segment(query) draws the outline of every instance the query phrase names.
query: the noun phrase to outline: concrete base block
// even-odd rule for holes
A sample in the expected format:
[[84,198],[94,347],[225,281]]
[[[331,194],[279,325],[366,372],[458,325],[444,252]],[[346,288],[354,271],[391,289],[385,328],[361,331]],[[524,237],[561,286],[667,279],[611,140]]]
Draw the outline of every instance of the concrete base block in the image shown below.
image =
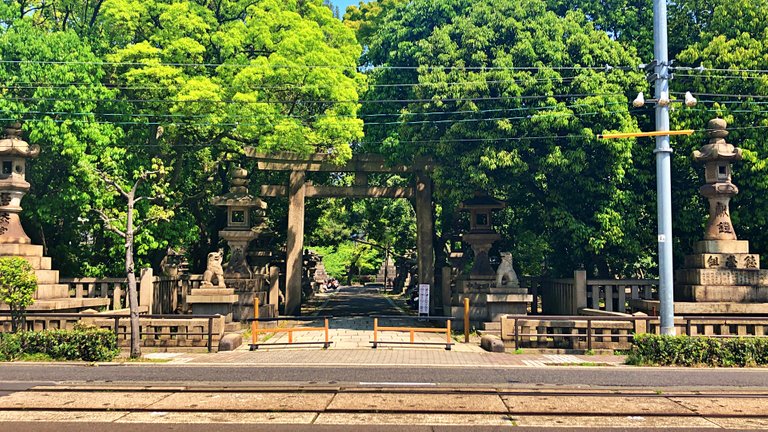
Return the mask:
[[674,285],[674,297],[676,301],[701,302],[723,302],[746,303],[753,303],[768,302],[768,286],[740,286],[692,285]]
[[[678,302],[676,301],[674,305],[674,313],[677,315],[768,315],[768,303],[743,303],[721,302]],[[660,308],[660,302],[657,300],[638,300],[631,300],[630,304],[633,310],[637,310],[652,314],[658,315]]]
[[741,253],[745,254],[749,253],[749,242],[746,240],[705,240],[703,241],[699,241],[694,244],[694,253],[698,254],[701,253]]
[[496,352],[501,353],[505,352],[505,347],[502,339],[496,336],[490,335],[483,335],[481,339],[481,348],[487,351],[492,352]]
[[218,351],[232,351],[242,345],[243,339],[241,334],[235,333],[228,333],[223,336],[219,342]]

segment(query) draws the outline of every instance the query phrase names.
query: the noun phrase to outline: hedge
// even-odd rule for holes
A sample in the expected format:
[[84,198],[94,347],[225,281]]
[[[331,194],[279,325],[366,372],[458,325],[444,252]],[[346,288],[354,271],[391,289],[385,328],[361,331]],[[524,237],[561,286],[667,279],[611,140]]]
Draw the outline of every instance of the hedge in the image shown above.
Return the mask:
[[43,354],[57,360],[111,361],[119,353],[115,334],[108,330],[89,328],[78,328],[74,330],[45,330],[36,332],[28,331],[16,333],[0,333],[0,361],[11,361],[24,354]]
[[636,334],[634,338],[633,346],[627,358],[627,364],[640,365],[685,366],[719,366],[723,367],[744,366],[759,366],[768,365],[768,338],[724,338],[654,335],[656,334]]

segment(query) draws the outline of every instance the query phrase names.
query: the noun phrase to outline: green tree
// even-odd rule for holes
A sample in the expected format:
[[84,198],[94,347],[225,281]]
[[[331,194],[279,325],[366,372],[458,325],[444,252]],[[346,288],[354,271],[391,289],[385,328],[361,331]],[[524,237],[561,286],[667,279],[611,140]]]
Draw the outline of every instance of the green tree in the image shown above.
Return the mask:
[[[159,160],[167,171],[163,194],[179,209],[169,219],[146,227],[135,239],[137,265],[158,264],[168,246],[185,248],[201,258],[218,245],[217,233],[225,221],[208,203],[211,197],[226,191],[231,167],[243,162],[243,146],[250,145],[264,151],[328,152],[341,162],[351,155],[350,143],[362,138],[362,121],[357,119],[358,93],[365,84],[356,64],[361,49],[354,36],[320,0],[290,2],[231,0],[206,2],[178,1],[92,0],[78,3],[68,0],[5,2],[0,9],[0,53],[3,59],[25,59],[21,62],[6,61],[0,64],[0,75],[6,85],[0,104],[4,117],[22,120],[31,142],[42,144],[43,154],[31,168],[34,189],[25,202],[25,216],[33,221],[32,236],[53,255],[64,274],[98,276],[121,272],[125,245],[114,236],[103,232],[102,223],[92,210],[98,207],[114,217],[126,208],[93,173],[93,168],[129,181]],[[136,209],[144,218],[150,207]]]
[[33,304],[34,300],[33,296],[37,288],[37,279],[31,265],[24,259],[17,257],[0,257],[0,302],[7,305],[11,313],[12,331],[16,332],[23,326],[26,308]]
[[628,106],[628,98],[644,86],[642,76],[633,70],[639,61],[632,51],[611,40],[605,32],[595,30],[583,13],[568,11],[563,18],[546,9],[544,1],[528,0],[522,2],[450,0],[441,1],[415,0],[387,14],[363,56],[362,63],[382,67],[373,69],[370,89],[364,96],[362,116],[378,115],[375,121],[367,122],[363,148],[391,155],[393,160],[406,161],[414,155],[430,155],[439,167],[435,174],[440,236],[438,250],[464,227],[463,216],[455,213],[458,203],[480,188],[510,204],[500,216],[505,239],[500,246],[520,253],[524,268],[540,271],[542,261],[556,272],[567,273],[582,264],[604,275],[632,273],[636,261],[655,245],[646,241],[644,225],[651,216],[634,205],[640,199],[635,186],[644,180],[637,161],[653,157],[632,140],[601,141],[594,135],[607,130],[634,130],[638,125]]

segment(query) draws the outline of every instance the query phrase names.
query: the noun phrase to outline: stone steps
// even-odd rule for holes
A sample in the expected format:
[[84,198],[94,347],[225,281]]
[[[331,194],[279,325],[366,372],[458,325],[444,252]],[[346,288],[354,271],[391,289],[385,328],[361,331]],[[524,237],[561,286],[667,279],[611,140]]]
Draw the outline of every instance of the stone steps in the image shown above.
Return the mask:
[[34,271],[37,278],[38,285],[58,284],[59,280],[59,270],[46,270],[40,269],[42,270],[36,270]]
[[39,284],[34,296],[35,300],[52,299],[60,299],[69,297],[69,292],[67,284]]
[[39,245],[25,244],[16,244],[0,243],[0,256],[10,256],[33,257],[43,257],[43,247]]
[[21,256],[19,257],[27,261],[31,265],[33,269],[38,270],[52,270],[52,261],[50,257],[38,256]]

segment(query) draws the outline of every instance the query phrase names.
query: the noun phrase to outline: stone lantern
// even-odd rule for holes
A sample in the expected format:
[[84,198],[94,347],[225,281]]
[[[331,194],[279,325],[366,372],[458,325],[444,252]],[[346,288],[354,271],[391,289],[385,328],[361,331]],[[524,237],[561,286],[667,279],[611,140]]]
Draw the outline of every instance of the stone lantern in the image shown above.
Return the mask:
[[[30,145],[21,139],[21,125],[17,123],[5,128],[0,144],[0,257],[19,257],[25,259],[31,266],[37,279],[37,289],[34,294],[35,302],[27,309],[31,311],[45,311],[76,312],[84,309],[108,307],[111,300],[107,298],[69,298],[69,285],[59,283],[59,270],[53,270],[51,258],[44,256],[43,246],[34,245],[24,231],[20,222],[21,200],[29,190],[30,186],[25,177],[27,159],[37,157],[41,151],[38,145]],[[0,303],[0,310],[6,309],[7,305]]]
[[[704,164],[705,184],[699,188],[700,193],[708,199],[709,214],[703,240],[694,243],[693,253],[685,256],[684,265],[675,272],[674,296],[674,314],[687,315],[762,315],[768,313],[768,271],[760,269],[760,254],[750,252],[749,241],[737,238],[730,216],[729,202],[740,190],[731,182],[731,163],[742,159],[742,150],[726,141],[728,133],[724,119],[714,118],[707,123],[708,142],[692,154],[693,159]],[[660,308],[659,300],[637,299],[630,302],[633,309],[652,313]]]
[[19,217],[22,208],[20,202],[31,186],[25,179],[26,158],[35,158],[40,154],[40,148],[36,145],[30,145],[21,139],[21,125],[17,123],[6,128],[3,137],[0,141],[0,243],[25,244],[30,244],[31,241],[22,228]]
[[[247,169],[235,168],[229,193],[212,199],[211,204],[227,208],[227,225],[225,229],[219,232],[220,237],[227,241],[230,251],[230,256],[228,264],[225,269],[225,277],[235,279],[249,279],[254,276],[247,261],[247,252],[249,243],[267,230],[265,212],[267,206],[265,202],[260,199],[249,194],[248,187],[249,182]],[[252,218],[252,208],[256,217]]]
[[460,204],[460,209],[466,211],[470,211],[470,231],[462,235],[462,241],[469,243],[474,253],[474,262],[470,274],[474,276],[496,276],[489,261],[489,252],[494,242],[500,239],[500,235],[494,231],[492,223],[492,212],[506,207],[505,203],[482,193],[476,193],[474,197],[465,201]]
[[700,188],[700,193],[709,200],[709,217],[705,231],[704,240],[736,240],[737,237],[730,218],[729,205],[730,199],[738,193],[738,188],[731,181],[731,162],[742,160],[742,150],[726,142],[725,138],[728,134],[726,128],[727,124],[724,119],[717,118],[709,121],[707,127],[709,142],[693,153],[693,160],[704,163],[705,167],[705,178],[706,184]]

